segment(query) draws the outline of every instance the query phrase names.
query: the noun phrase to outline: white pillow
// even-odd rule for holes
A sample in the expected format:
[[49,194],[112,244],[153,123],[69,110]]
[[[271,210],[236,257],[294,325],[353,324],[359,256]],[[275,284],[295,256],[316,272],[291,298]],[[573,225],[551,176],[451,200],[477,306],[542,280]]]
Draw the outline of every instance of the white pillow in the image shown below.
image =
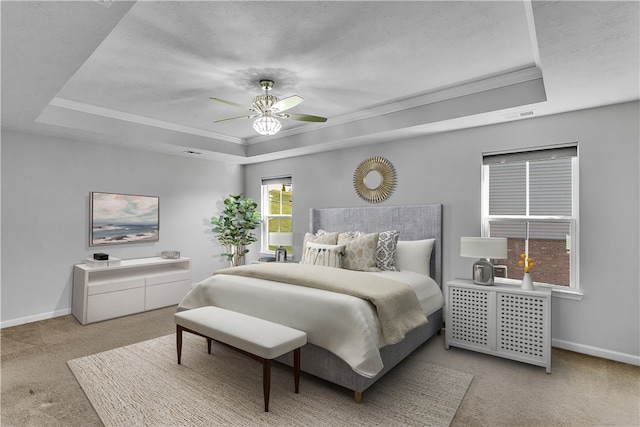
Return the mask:
[[309,243],[313,242],[314,243],[334,245],[337,244],[338,232],[327,232],[320,229],[317,234],[314,234],[307,232],[304,237],[303,244],[303,248],[302,252],[301,263],[305,263],[305,257],[306,249]]
[[345,245],[331,245],[309,242],[303,252],[303,257],[301,264],[315,265],[338,268],[342,268],[342,262],[345,252]]
[[430,263],[432,250],[435,243],[435,239],[424,239],[426,240],[404,241],[398,241],[396,246],[395,257],[394,259],[396,268],[401,271],[406,270],[430,276]]

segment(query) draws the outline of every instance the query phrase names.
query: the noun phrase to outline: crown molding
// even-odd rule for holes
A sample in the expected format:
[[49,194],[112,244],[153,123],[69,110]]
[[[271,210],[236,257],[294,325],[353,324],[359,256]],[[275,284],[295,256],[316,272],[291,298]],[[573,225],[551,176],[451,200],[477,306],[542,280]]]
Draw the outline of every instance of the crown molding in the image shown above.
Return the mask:
[[528,67],[509,71],[491,76],[438,89],[404,98],[399,98],[383,104],[337,117],[332,117],[325,123],[310,125],[279,132],[277,136],[266,137],[258,136],[248,138],[244,141],[248,145],[272,141],[276,139],[313,132],[321,128],[327,128],[391,113],[471,95],[542,78],[542,71],[538,66],[532,65]]
[[184,133],[202,137],[230,142],[243,145],[245,141],[240,138],[230,137],[226,135],[218,133],[206,131],[178,124],[115,110],[75,101],[59,97],[55,97],[49,104],[51,106],[80,112],[143,125]]

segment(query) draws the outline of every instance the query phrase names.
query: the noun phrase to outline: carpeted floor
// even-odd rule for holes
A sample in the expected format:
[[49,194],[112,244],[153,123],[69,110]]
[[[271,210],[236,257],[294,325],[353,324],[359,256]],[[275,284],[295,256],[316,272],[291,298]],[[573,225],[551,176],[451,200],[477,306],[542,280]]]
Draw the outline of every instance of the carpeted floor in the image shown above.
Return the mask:
[[185,335],[182,366],[176,363],[175,334],[68,361],[69,365],[105,425],[110,426],[128,426],[135,425],[170,426],[182,425],[193,426],[223,425],[246,426],[262,425],[269,426],[375,426],[408,425],[449,426],[472,379],[471,375],[450,369],[422,363],[414,359],[400,365],[381,380],[380,385],[366,392],[362,404],[351,402],[343,391],[306,375],[301,378],[299,394],[294,393],[292,368],[277,364],[273,366],[269,414],[264,412],[262,385],[262,365],[222,345],[213,343],[212,354],[207,354],[205,340],[190,334]]
[[[473,375],[473,380],[451,426],[640,426],[640,367],[606,360],[557,349],[552,351],[552,374],[546,374],[542,368],[455,348],[444,350],[444,336],[436,336],[411,355],[408,361],[446,367]],[[68,366],[66,361],[174,333],[173,316],[175,306],[85,326],[81,325],[70,315],[1,330],[1,425],[5,427],[24,426],[101,426],[101,421]],[[353,404],[353,393],[339,389],[344,394],[345,404]],[[277,398],[272,394],[272,405],[276,404]]]

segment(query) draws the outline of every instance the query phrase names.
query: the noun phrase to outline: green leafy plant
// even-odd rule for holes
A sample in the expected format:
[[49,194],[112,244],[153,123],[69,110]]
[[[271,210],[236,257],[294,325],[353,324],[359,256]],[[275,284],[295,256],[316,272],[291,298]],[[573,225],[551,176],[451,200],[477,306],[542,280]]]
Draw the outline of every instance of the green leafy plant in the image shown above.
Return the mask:
[[240,265],[244,263],[244,255],[250,251],[245,247],[259,239],[250,231],[259,227],[262,221],[260,213],[257,209],[258,205],[250,198],[245,198],[243,193],[238,195],[230,195],[224,201],[225,210],[217,217],[211,217],[211,223],[215,226],[212,230],[215,234],[219,242],[226,247],[226,252],[220,255],[225,256],[232,266]]

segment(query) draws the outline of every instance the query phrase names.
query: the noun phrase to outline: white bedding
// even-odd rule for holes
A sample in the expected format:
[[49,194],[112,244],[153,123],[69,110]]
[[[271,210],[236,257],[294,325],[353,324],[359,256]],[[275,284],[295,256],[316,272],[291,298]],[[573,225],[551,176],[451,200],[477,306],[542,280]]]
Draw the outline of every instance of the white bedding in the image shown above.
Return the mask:
[[[191,309],[203,306],[213,305],[272,321],[306,332],[308,341],[332,352],[344,360],[357,373],[366,377],[374,377],[384,368],[378,349],[386,344],[382,338],[380,326],[374,307],[370,302],[348,295],[312,288],[246,277],[226,275],[215,275],[199,283],[187,294],[179,305],[179,309]],[[430,277],[408,271],[395,272],[385,271],[365,274],[380,275],[407,284],[415,290],[422,309],[427,316],[444,306],[444,299],[440,288]]]

